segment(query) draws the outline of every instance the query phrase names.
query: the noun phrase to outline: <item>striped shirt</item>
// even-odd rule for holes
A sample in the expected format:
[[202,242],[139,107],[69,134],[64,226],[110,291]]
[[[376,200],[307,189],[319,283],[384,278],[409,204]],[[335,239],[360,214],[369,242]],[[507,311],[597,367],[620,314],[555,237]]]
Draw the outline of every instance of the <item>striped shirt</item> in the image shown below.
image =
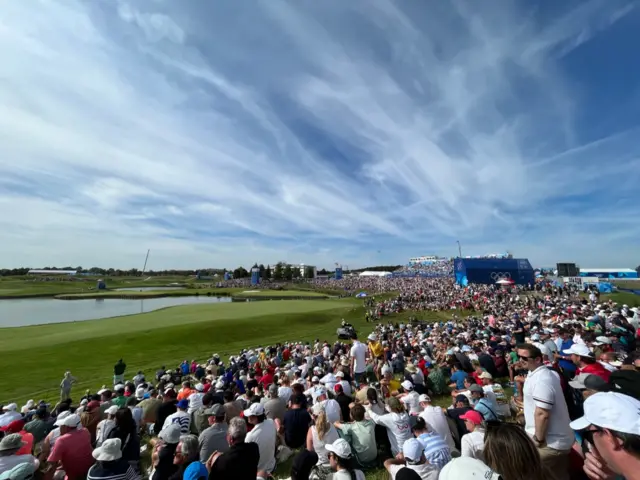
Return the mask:
[[87,480],[140,480],[140,475],[131,467],[127,461],[121,458],[115,461],[105,462],[98,462],[91,467],[87,475]]
[[167,417],[163,425],[163,429],[172,424],[176,423],[180,425],[181,434],[188,434],[190,430],[191,417],[187,412],[180,410],[176,411],[178,412],[172,414]]
[[438,469],[442,469],[451,459],[451,455],[449,447],[443,438],[435,432],[423,433],[417,438],[423,446],[424,450],[424,454],[429,464],[436,466]]

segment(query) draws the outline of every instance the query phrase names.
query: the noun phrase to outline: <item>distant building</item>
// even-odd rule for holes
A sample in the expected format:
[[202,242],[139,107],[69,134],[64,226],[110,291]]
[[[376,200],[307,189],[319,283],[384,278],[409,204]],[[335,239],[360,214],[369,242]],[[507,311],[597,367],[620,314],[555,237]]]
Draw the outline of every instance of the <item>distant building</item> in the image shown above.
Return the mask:
[[584,277],[595,277],[609,279],[633,279],[638,278],[638,272],[630,268],[580,268],[579,276]]
[[316,279],[317,275],[317,268],[316,266],[308,265],[302,263],[298,265],[291,265],[292,269],[295,268],[299,268],[300,274],[300,276],[304,278],[306,269],[308,268],[312,268],[313,270],[313,274],[312,278]]
[[77,270],[42,270],[34,269],[27,272],[28,275],[46,275],[53,276],[57,275],[61,276],[66,275],[68,276],[77,275]]

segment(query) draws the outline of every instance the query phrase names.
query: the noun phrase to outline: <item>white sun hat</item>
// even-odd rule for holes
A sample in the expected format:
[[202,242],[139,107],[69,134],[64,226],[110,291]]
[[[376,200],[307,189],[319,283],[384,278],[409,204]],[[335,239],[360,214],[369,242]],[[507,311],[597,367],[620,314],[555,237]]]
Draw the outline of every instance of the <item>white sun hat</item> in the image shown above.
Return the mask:
[[101,446],[93,450],[93,457],[98,461],[112,461],[120,459],[122,457],[121,444],[121,440],[117,438],[105,440]]

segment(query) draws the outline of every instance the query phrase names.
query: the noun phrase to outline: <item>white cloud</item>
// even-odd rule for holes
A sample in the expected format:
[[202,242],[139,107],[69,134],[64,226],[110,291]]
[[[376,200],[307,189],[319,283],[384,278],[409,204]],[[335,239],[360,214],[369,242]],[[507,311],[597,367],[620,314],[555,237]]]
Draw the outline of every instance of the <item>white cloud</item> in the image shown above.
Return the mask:
[[407,256],[424,253],[455,254],[457,238],[473,253],[510,249],[539,263],[552,263],[553,259],[633,264],[639,227],[626,225],[625,217],[638,212],[635,202],[613,202],[612,191],[621,199],[633,193],[640,169],[634,129],[585,135],[576,110],[588,100],[573,92],[578,79],[560,65],[571,52],[588,45],[634,10],[630,2],[579,1],[540,19],[512,3],[494,11],[468,3],[400,4],[387,0],[371,3],[228,2],[206,3],[149,1],[101,3],[51,0],[7,3],[0,13],[0,41],[3,46],[0,99],[0,218],[3,234],[2,266],[72,264],[130,267],[151,247],[153,268],[271,262],[289,257],[323,265],[403,262]]

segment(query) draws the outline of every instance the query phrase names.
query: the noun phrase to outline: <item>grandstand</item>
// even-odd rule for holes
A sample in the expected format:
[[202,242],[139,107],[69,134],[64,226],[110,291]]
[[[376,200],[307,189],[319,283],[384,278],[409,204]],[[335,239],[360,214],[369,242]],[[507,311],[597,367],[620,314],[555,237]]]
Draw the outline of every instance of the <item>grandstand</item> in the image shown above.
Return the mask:
[[638,272],[630,268],[580,268],[579,277],[594,277],[610,279],[638,279]]

